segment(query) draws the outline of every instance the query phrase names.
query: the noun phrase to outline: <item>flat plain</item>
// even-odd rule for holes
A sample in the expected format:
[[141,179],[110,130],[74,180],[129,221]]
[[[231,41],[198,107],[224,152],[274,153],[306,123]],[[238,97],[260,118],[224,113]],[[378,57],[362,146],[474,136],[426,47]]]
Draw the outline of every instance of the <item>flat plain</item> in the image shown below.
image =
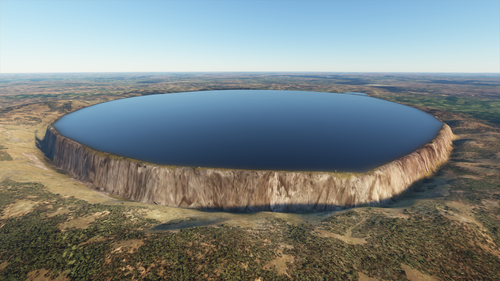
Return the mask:
[[[500,75],[459,74],[239,73],[115,73],[106,74],[0,74],[0,280],[254,280],[498,280],[500,276]],[[348,92],[362,92],[370,96],[410,105],[437,117],[450,126],[457,137],[450,160],[432,176],[414,184],[404,193],[386,203],[328,212],[299,214],[262,212],[246,214],[201,211],[132,202],[93,190],[64,172],[53,168],[50,162],[37,147],[36,138],[43,138],[47,125],[66,113],[97,103],[127,97],[155,94],[223,89],[263,89],[317,91],[337,93]]]

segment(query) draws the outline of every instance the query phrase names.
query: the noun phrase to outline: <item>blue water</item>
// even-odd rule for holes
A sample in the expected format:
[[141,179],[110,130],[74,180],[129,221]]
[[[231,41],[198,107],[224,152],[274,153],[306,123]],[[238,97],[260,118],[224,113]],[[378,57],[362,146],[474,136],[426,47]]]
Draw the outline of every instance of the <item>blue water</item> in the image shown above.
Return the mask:
[[339,171],[364,172],[411,153],[435,137],[443,125],[439,120],[417,109],[395,103],[360,95],[294,91],[262,90],[225,90],[217,91],[190,92],[136,97],[102,103],[79,110],[62,117],[54,125],[60,134],[97,150],[153,163],[166,165],[261,170],[317,171]]

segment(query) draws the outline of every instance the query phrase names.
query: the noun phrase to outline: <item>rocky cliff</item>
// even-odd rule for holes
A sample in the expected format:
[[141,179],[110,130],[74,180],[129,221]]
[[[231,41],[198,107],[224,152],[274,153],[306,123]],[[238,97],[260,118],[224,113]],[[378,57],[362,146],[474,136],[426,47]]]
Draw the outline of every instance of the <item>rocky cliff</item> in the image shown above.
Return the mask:
[[127,199],[170,206],[243,212],[260,211],[293,212],[325,211],[344,206],[350,206],[383,201],[401,193],[416,181],[434,172],[438,166],[447,160],[452,149],[453,132],[445,123],[436,138],[413,153],[363,174],[306,172],[235,170],[185,167],[160,166],[96,151],[60,135],[52,126],[48,127],[45,137],[40,143],[40,147],[48,157],[52,159],[55,167],[68,172],[77,179],[90,184],[95,188]]

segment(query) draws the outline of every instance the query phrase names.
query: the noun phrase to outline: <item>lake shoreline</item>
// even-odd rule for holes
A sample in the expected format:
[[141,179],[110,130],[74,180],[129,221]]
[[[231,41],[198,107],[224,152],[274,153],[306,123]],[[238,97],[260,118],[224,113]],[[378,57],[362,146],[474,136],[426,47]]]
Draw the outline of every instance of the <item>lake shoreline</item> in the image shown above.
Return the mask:
[[53,166],[69,173],[78,180],[90,184],[92,188],[112,194],[122,198],[148,203],[177,207],[222,211],[245,212],[270,211],[275,212],[317,212],[384,202],[402,193],[413,183],[433,174],[440,166],[447,161],[452,149],[453,133],[448,125],[444,124],[442,128],[434,139],[412,153],[365,173],[348,173],[264,171],[166,166],[152,164],[96,151],[59,134],[55,128],[49,125],[44,139],[39,142],[39,147],[52,162]]

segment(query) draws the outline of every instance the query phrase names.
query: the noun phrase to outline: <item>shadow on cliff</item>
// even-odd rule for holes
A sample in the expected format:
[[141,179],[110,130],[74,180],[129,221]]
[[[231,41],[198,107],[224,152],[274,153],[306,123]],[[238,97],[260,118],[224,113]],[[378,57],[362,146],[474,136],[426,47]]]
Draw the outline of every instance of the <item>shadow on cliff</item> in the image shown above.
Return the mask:
[[[219,208],[210,207],[210,208],[201,207],[196,209],[196,210],[208,212],[225,212],[246,214],[250,213],[265,212],[294,213],[304,214],[309,213],[316,213],[337,211],[360,207],[389,207],[396,202],[398,196],[393,196],[395,197],[378,202],[369,203],[352,206],[343,206],[324,204],[290,204],[285,207],[278,206],[262,205],[242,206]],[[310,211],[312,206],[314,206],[314,211]]]
[[[250,213],[265,212],[296,213],[302,214],[340,211],[348,209],[366,207],[389,208],[398,208],[411,206],[419,199],[425,199],[441,197],[446,197],[446,195],[440,195],[430,191],[428,187],[434,185],[445,184],[450,181],[437,181],[435,177],[441,177],[447,165],[443,164],[432,176],[417,180],[401,193],[390,198],[382,200],[379,202],[374,202],[356,205],[347,206],[343,206],[324,204],[290,204],[286,206],[274,205],[276,206],[264,205],[242,206],[219,208],[212,207],[208,208],[195,208],[200,211],[211,212],[225,212],[246,214]],[[312,205],[316,211],[306,211],[311,209]]]
[[[302,214],[328,212],[339,211],[353,208],[364,207],[389,207],[398,202],[398,198],[403,194],[377,202],[368,203],[350,206],[342,206],[327,204],[289,204],[285,206],[277,205],[272,206],[270,205],[263,205],[241,206],[219,208],[213,207],[206,208],[202,207],[196,209],[200,211],[211,212],[225,212],[246,214],[250,213],[265,212],[294,213]],[[412,191],[406,191],[402,194],[410,193]],[[416,189],[419,184],[414,184]],[[310,211],[312,206],[315,211]],[[413,187],[412,185],[409,189]]]
[[43,140],[38,138],[35,133],[35,143],[36,147],[42,151],[43,152],[45,151],[42,149],[46,148],[44,146]]
[[[189,206],[202,211],[244,213],[266,212],[309,213],[329,212],[356,207],[389,207],[403,195],[406,200],[413,196],[423,198],[417,192],[408,197],[408,190],[418,189],[423,174],[429,174],[441,163],[447,160],[452,147],[453,134],[448,126],[443,126],[438,136],[433,142],[406,156],[389,163],[377,174],[369,174],[363,177],[363,181],[345,180],[326,173],[320,182],[313,173],[302,173],[263,171],[231,170],[200,170],[190,167],[180,167],[156,166],[124,159],[116,159],[108,155],[91,150],[78,143],[60,135],[53,127],[48,127],[44,139],[40,140],[35,136],[37,146],[52,161],[53,167],[67,172],[80,181],[87,182],[105,192],[136,201],[155,203],[174,207]],[[336,188],[330,194],[331,200],[324,201],[323,192],[302,197],[318,199],[308,199],[310,203],[293,203],[302,200],[292,194],[305,194],[326,188]],[[287,189],[287,198],[281,198],[282,193],[271,195],[268,191],[278,185]],[[377,202],[359,203],[369,198],[380,198],[391,194],[392,197]],[[364,187],[355,193],[353,187]],[[166,198],[165,194],[176,194]],[[168,228],[173,226],[164,225]]]

